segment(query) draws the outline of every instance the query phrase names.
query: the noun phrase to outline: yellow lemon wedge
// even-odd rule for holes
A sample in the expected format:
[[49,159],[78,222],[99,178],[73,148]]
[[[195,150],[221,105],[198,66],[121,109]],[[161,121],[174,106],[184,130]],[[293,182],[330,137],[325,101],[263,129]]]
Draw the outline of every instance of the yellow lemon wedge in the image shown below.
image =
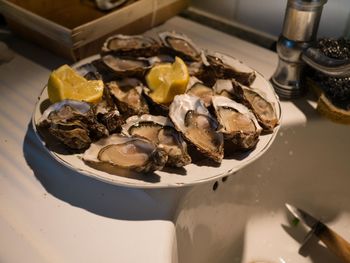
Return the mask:
[[103,93],[104,83],[100,80],[87,80],[83,77],[79,75],[76,71],[67,65],[63,65],[51,73],[48,82],[48,94],[49,100],[53,103],[58,102],[65,99],[70,99],[83,101],[95,103],[101,100]]
[[189,75],[188,70],[186,65],[182,59],[176,56],[174,63],[171,64],[169,63],[160,64],[155,66],[150,70],[146,76],[146,80],[147,84],[151,91],[149,95],[154,101],[160,104],[170,104],[173,100],[176,95],[185,93],[186,89],[189,79]]

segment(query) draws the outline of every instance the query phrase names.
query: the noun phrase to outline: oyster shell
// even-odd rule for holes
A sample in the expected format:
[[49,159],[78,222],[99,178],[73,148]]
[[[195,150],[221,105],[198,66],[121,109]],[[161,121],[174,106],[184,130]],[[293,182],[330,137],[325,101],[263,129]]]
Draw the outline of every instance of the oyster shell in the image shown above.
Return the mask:
[[176,59],[172,56],[167,55],[163,54],[161,54],[159,55],[146,58],[152,67],[153,66],[157,64],[168,63],[173,63],[175,60]]
[[162,32],[158,34],[161,41],[163,45],[167,49],[167,53],[170,53],[174,55],[179,56],[186,60],[195,61],[200,61],[201,59],[201,52],[190,39],[186,36],[185,35],[174,32]]
[[91,141],[103,137],[108,136],[109,133],[105,126],[97,122],[90,104],[84,102],[72,100],[63,100],[63,101],[53,104],[47,109],[44,112],[38,123],[38,127],[46,130],[58,140],[70,148],[78,150],[86,149],[90,145]]
[[119,132],[121,131],[121,127],[124,121],[116,106],[112,106],[108,104],[107,100],[102,100],[104,101],[99,102],[94,108],[95,115],[98,121],[104,125],[110,133]]
[[106,84],[107,87],[111,95],[115,100],[116,103],[119,110],[125,118],[134,115],[140,115],[144,114],[149,113],[149,109],[144,97],[142,96],[143,90],[143,85],[139,80],[135,79],[128,78],[121,81],[113,81]]
[[205,86],[202,82],[198,81],[194,83],[186,90],[186,94],[193,95],[198,97],[203,100],[205,106],[208,107],[211,105],[211,98],[214,94],[214,90],[212,88]]
[[129,135],[135,136],[139,136],[147,139],[155,143],[167,152],[168,156],[167,164],[168,166],[179,167],[185,166],[191,162],[191,158],[187,151],[187,144],[183,139],[180,133],[176,130],[171,122],[167,117],[161,116],[155,116],[146,114],[141,116],[133,116],[127,119],[125,125],[123,125],[123,133]]
[[94,113],[98,121],[99,122],[103,124],[108,130],[110,134],[112,133],[119,132],[121,131],[121,127],[124,122],[124,118],[121,115],[115,103],[114,102],[112,97],[108,88],[104,88],[103,95],[103,100],[101,101],[97,104],[93,106]]
[[274,107],[265,97],[259,90],[253,89],[243,85],[239,83],[233,79],[232,80],[224,79],[226,80],[219,79],[216,83],[213,88],[216,94],[220,95],[225,96],[238,102],[243,104],[252,110],[256,117],[259,123],[262,127],[265,132],[271,132],[278,123],[276,111]]
[[203,66],[202,70],[201,70],[195,75],[206,84],[210,86],[214,85],[217,79],[232,79],[232,78],[236,80],[240,83],[244,85],[249,86],[255,81],[256,75],[254,71],[249,72],[245,72],[239,71],[234,68],[220,58],[210,54],[207,54],[206,58],[209,65],[207,66]]
[[258,91],[252,89],[248,87],[243,87],[244,96],[245,100],[249,103],[249,106],[252,110],[258,120],[260,124],[263,128],[265,132],[272,132],[274,128],[278,125],[278,120],[276,111],[272,103],[269,102],[265,97],[265,96]]
[[91,107],[89,103],[75,100],[69,100],[67,99],[53,104],[44,111],[41,117],[38,122],[41,124],[46,123],[50,123],[55,121],[66,120],[75,117],[80,117],[89,116],[90,114]]
[[233,142],[234,145],[238,148],[245,149],[249,149],[254,147],[258,141],[261,132],[261,128],[252,112],[245,106],[234,101],[226,97],[222,96],[213,96],[212,98],[213,106],[215,110],[218,120],[221,126],[220,130],[224,135],[225,139]]
[[158,54],[160,45],[157,41],[152,38],[141,35],[126,35],[118,34],[107,38],[102,47],[101,51],[102,55],[109,54],[107,53],[112,53],[117,55],[135,57],[148,57],[153,56]]
[[101,74],[99,72],[95,65],[94,65],[92,61],[91,63],[87,63],[80,66],[76,69],[78,73],[88,80],[101,80],[103,79]]
[[222,133],[218,132],[218,124],[215,118],[213,118],[200,98],[192,95],[184,94],[175,96],[173,101],[169,108],[169,116],[177,130],[181,132],[185,137],[188,140],[197,147],[197,149],[215,161],[220,163],[223,157],[223,137]]
[[156,102],[149,96],[150,90],[147,86],[145,89],[144,87],[144,96],[149,106],[149,113],[153,115],[157,115],[168,116],[169,110],[169,106],[164,104],[160,104]]
[[148,140],[138,137],[129,137],[119,134],[115,134],[91,144],[89,148],[85,152],[82,159],[89,164],[110,165],[119,168],[136,171],[137,172],[150,172],[162,169],[167,161],[167,155],[165,151],[159,148],[154,144]]
[[91,63],[83,65],[82,66],[78,68],[78,70],[83,72],[85,77],[86,76],[89,78],[98,78],[102,79],[104,83],[112,81],[116,79],[118,79],[118,75],[103,62],[102,58],[98,58],[100,59],[93,60]]
[[213,87],[214,93],[218,95],[224,96],[234,100],[240,103],[244,103],[244,96],[243,89],[239,83],[237,81],[229,79],[218,79],[215,83]]
[[110,54],[109,54],[102,57],[101,60],[106,67],[111,71],[116,74],[116,77],[132,77],[130,76],[142,77],[144,74],[146,70],[150,68],[150,62],[146,59],[141,58],[125,57],[117,56]]

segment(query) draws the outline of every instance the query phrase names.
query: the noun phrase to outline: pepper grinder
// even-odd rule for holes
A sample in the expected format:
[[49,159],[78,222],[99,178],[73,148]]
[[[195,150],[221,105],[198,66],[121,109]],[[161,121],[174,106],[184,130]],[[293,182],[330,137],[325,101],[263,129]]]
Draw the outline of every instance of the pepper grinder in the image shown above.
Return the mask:
[[281,98],[290,99],[299,97],[306,91],[306,87],[303,84],[303,71],[305,63],[301,58],[302,53],[316,41],[318,27],[322,12],[323,6],[328,0],[288,0],[284,21],[282,33],[277,43],[277,52],[279,56],[279,60],[277,68],[271,80],[275,90]]

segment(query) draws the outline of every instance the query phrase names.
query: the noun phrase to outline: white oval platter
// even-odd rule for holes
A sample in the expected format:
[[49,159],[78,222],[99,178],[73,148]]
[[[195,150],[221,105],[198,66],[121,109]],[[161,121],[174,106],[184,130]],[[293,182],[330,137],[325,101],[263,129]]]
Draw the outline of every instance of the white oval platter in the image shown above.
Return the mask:
[[[133,174],[129,176],[124,176],[95,169],[85,163],[81,158],[81,154],[64,154],[53,151],[47,148],[43,140],[37,130],[36,125],[42,114],[42,103],[48,102],[47,88],[45,87],[39,96],[38,102],[36,103],[32,118],[33,127],[35,132],[49,154],[60,163],[77,172],[96,179],[112,184],[123,186],[138,188],[159,188],[180,187],[202,183],[219,179],[219,178],[230,175],[251,163],[267,151],[273,142],[278,131],[280,125],[277,126],[272,133],[259,136],[259,141],[254,149],[243,153],[238,153],[228,158],[224,158],[222,162],[219,166],[213,166],[204,161],[201,163],[192,163],[186,166],[182,169],[168,169],[161,171],[157,171],[152,174]],[[267,99],[274,104],[279,121],[281,118],[281,109],[279,100],[271,84],[260,74],[256,71],[256,78],[251,87],[260,91],[265,94]],[[254,70],[243,63],[229,56],[219,53],[214,54],[236,69],[245,72]],[[73,67],[78,67],[99,57],[97,55],[83,60],[73,65]]]

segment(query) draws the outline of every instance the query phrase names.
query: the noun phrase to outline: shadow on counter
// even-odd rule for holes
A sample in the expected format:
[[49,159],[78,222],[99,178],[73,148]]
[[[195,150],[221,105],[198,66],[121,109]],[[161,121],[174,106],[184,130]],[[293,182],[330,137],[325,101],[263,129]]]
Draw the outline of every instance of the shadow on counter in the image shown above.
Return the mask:
[[25,137],[23,147],[24,158],[36,177],[47,191],[57,198],[74,206],[82,208],[90,212],[106,217],[124,220],[172,220],[179,200],[186,190],[186,188],[160,189],[141,189],[131,188],[113,185],[94,179],[65,167],[52,158],[37,137],[31,123],[29,123]]
[[8,47],[11,50],[16,54],[18,54],[48,69],[53,70],[64,64],[70,64],[73,62],[58,56],[46,49],[34,43],[24,39],[14,34],[5,26],[1,25],[0,28],[0,41],[4,42]]

